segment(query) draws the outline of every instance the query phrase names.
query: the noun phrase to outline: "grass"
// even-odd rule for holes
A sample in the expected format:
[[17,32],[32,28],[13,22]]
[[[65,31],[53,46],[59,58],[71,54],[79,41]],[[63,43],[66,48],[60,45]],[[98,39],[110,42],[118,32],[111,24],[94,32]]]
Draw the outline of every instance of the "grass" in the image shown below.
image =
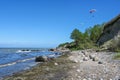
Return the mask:
[[114,56],[114,59],[119,59],[120,61],[120,53],[116,53]]

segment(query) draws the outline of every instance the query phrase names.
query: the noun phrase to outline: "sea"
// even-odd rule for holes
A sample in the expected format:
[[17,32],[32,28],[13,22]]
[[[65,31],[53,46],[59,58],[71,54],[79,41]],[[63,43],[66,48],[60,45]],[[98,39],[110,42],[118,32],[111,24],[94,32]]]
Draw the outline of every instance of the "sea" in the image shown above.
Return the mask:
[[0,48],[0,79],[4,78],[2,77],[10,76],[18,72],[23,71],[29,69],[38,64],[39,63],[35,62],[35,58],[38,56],[43,56],[54,57],[58,57],[53,55],[55,55],[55,52],[51,52],[46,48]]

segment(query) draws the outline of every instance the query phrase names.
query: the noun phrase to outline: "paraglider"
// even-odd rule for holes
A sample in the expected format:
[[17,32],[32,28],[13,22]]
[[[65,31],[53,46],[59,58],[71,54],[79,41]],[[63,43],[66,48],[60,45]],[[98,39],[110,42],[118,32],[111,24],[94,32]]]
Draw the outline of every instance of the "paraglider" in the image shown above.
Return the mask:
[[92,9],[89,11],[92,15],[92,13],[96,12],[96,9]]
[[88,13],[92,14],[92,17],[94,17],[94,13],[96,12],[96,9],[92,9],[88,11],[90,12]]

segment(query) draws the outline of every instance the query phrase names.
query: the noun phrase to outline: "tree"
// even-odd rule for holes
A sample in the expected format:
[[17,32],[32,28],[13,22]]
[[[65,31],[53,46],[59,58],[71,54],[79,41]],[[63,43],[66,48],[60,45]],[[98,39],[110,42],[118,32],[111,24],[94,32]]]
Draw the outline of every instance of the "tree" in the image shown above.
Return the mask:
[[74,29],[71,34],[70,38],[74,40],[76,48],[77,47],[78,47],[80,40],[82,40],[83,36],[82,38],[82,34],[78,29]]
[[94,41],[92,42],[96,42],[96,41],[102,32],[102,26],[104,25],[95,25],[94,27],[90,27],[88,30],[89,36],[90,36],[90,40]]

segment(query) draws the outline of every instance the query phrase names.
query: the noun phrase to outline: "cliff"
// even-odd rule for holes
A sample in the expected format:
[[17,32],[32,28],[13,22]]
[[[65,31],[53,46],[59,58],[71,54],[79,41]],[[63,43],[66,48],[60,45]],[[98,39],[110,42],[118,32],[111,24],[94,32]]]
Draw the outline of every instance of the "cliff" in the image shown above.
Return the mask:
[[99,45],[103,45],[107,44],[107,47],[109,45],[111,40],[116,39],[119,37],[120,37],[120,14],[114,18],[110,21],[104,25],[104,28],[102,33],[97,41],[98,46]]

